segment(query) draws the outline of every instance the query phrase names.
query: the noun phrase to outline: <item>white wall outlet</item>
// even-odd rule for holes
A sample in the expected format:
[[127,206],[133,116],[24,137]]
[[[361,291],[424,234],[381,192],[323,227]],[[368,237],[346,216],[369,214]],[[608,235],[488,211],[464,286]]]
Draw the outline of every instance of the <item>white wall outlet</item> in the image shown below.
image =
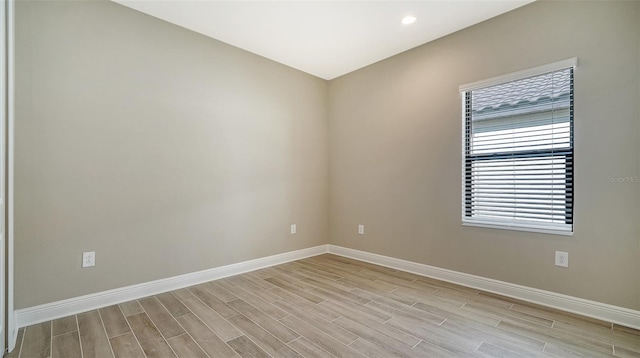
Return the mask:
[[82,259],[82,266],[83,268],[96,266],[95,265],[95,251],[91,251],[93,252],[83,252]]
[[364,235],[364,225],[360,225],[362,224],[358,225],[358,234],[363,235]]
[[296,234],[297,232],[297,226],[296,224],[292,224],[290,230],[291,234]]
[[569,265],[569,254],[566,252],[555,251],[555,265],[557,266],[564,267],[568,267]]

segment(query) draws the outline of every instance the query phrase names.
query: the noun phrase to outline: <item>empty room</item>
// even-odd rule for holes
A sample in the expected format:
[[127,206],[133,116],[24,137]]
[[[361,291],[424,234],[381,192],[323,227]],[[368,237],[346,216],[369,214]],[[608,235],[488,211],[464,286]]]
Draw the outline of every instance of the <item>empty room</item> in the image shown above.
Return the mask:
[[565,1],[499,0],[426,1],[0,0],[1,93],[0,157],[0,350],[10,358],[174,357],[640,357],[640,1]]

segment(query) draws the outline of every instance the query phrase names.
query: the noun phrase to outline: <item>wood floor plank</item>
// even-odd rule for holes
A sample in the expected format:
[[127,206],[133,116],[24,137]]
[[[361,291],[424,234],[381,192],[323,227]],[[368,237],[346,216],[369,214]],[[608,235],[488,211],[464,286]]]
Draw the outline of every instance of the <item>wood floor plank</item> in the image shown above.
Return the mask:
[[390,292],[397,289],[397,287],[389,288],[382,288],[373,281],[367,282],[365,280],[361,280],[355,281],[352,279],[343,278],[338,281],[339,282],[347,284],[359,289],[363,290],[376,295],[394,300],[404,304],[411,305],[418,301],[412,297]]
[[326,320],[331,321],[340,317],[340,315],[325,308],[315,304],[303,298],[288,291],[282,289],[278,287],[273,287],[270,291],[284,299],[304,309],[321,317]]
[[311,278],[317,279],[318,278],[322,278],[335,281],[343,277],[338,275],[337,275],[321,270],[320,270],[315,267],[309,265],[305,265],[303,261],[293,262],[293,263],[298,271],[303,273]]
[[301,337],[289,343],[289,346],[306,358],[325,358],[330,355],[328,352],[309,341],[303,337]]
[[230,279],[233,284],[246,290],[259,297],[267,302],[272,303],[280,299],[280,297],[268,290],[274,286],[270,284],[268,285],[272,286],[267,289],[265,289],[257,285],[253,281],[249,280],[244,276],[235,276]]
[[210,357],[215,358],[219,357],[224,358],[236,357],[238,356],[227,344],[196,316],[192,314],[184,315],[177,318],[178,321],[182,326],[200,346]]
[[268,290],[276,286],[264,280],[264,277],[262,277],[258,274],[258,271],[252,271],[254,272],[249,272],[242,275],[243,278],[250,281],[261,289]]
[[499,300],[492,297],[484,296],[479,295],[475,293],[466,291],[462,289],[455,289],[443,287],[433,293],[433,295],[443,297],[449,299],[453,297],[462,299],[468,303],[476,302],[488,304],[493,305],[507,309],[509,309],[512,305],[511,303]]
[[547,344],[552,344],[563,349],[581,354],[586,354],[595,357],[609,357],[613,356],[613,346],[596,341],[583,337],[577,335],[567,334],[557,330],[542,328],[538,329],[531,327],[525,327],[506,322],[500,322],[498,328],[517,333],[521,335],[531,337],[540,341],[546,342]]
[[[431,325],[417,325],[423,327],[420,329],[429,328],[439,331],[445,335],[449,331],[454,333],[454,336],[458,336],[455,332],[464,332],[472,335],[474,342],[485,340],[491,343],[498,343],[504,348],[511,349],[517,352],[522,351],[530,355],[535,355],[539,353],[544,346],[544,342],[539,341],[532,338],[519,335],[512,332],[507,332],[494,327],[494,321],[489,321],[490,325],[485,324],[482,320],[479,323],[474,317],[470,318],[464,315],[460,315],[445,311],[440,313],[447,316],[447,320],[439,324],[440,328],[435,328]],[[399,320],[411,324],[416,324],[415,320],[406,320],[405,316],[398,315],[396,320],[388,323],[392,325]],[[418,332],[418,337],[424,338]],[[398,328],[403,329],[401,324]]]
[[533,304],[527,303],[523,303],[519,304],[515,304],[509,309],[525,313],[535,316],[555,321],[559,321],[579,326],[580,325],[599,325],[607,328],[611,328],[612,324],[587,317],[583,317],[575,314]]
[[477,313],[501,321],[508,321],[523,324],[535,324],[549,327],[553,326],[554,321],[529,315],[524,313],[490,305],[485,305],[477,302],[475,303],[468,303],[463,306],[462,309]]
[[564,346],[560,346],[550,343],[545,346],[545,353],[552,357],[573,358],[590,358],[591,356],[582,353],[578,353],[570,350]]
[[350,344],[349,346],[360,353],[369,358],[376,358],[399,357],[405,357],[407,356],[398,353],[389,351],[363,338],[359,338],[359,339]]
[[[231,292],[224,288],[221,284],[225,279],[221,280],[210,282],[204,284],[205,289],[212,293],[217,297],[224,302],[230,302],[239,298]],[[236,279],[241,279],[241,276],[235,276],[230,278],[226,278],[229,280],[235,280],[231,282],[235,285]]]
[[280,288],[303,298],[313,303],[319,303],[324,301],[324,299],[319,297],[304,290],[298,287],[296,287],[280,279],[274,277],[270,277],[265,279],[265,281],[269,282],[276,286]]
[[282,299],[273,303],[302,321],[331,336],[344,344],[348,345],[357,339],[358,336],[328,321],[327,321],[316,315]]
[[179,358],[210,358],[187,333],[166,340]]
[[612,330],[622,332],[633,335],[638,336],[640,337],[640,330],[623,326],[616,324],[612,324]]
[[193,313],[200,320],[204,323],[219,337],[226,342],[242,335],[242,333],[233,326],[230,322],[199,300],[190,300],[183,302]]
[[362,275],[366,272],[366,276],[381,282],[396,286],[411,287],[416,287],[411,285],[418,277],[412,274],[405,273],[387,268],[385,268],[371,264],[368,264],[371,266],[362,266],[362,270],[358,273]]
[[125,317],[126,317],[144,312],[143,308],[140,305],[137,300],[132,300],[134,301],[123,302],[125,303],[120,303],[119,305]]
[[280,321],[289,327],[289,328],[294,329],[302,336],[311,342],[315,344],[328,352],[332,355],[339,358],[355,357],[362,358],[364,356],[348,346],[340,342],[334,338],[318,330],[314,327],[305,323],[293,316],[288,316]]
[[442,348],[453,353],[458,356],[474,356],[475,349],[483,342],[477,338],[466,336],[465,338],[464,332],[456,333],[440,329],[439,327],[431,324],[417,325],[395,317],[386,323],[391,326],[410,333],[420,338],[425,342]]
[[614,352],[616,357],[627,358],[640,358],[640,353],[629,350],[622,347],[614,346]]
[[240,314],[229,319],[232,323],[242,331],[249,338],[253,341],[265,351],[274,357],[296,357],[300,358],[301,356],[281,341],[243,315]]
[[428,357],[449,358],[456,358],[461,356],[452,352],[440,347],[424,341],[415,346],[414,350],[419,357]]
[[27,327],[24,334],[24,344],[23,342],[21,357],[37,358],[42,357],[49,357],[51,353],[51,320],[43,323],[38,324]]
[[185,303],[184,302],[192,299],[196,299],[196,297],[186,288],[175,290],[170,292],[183,303]]
[[355,264],[350,267],[339,269],[340,274],[343,278],[359,282],[366,282],[370,284],[388,292],[392,290],[397,286],[384,282],[377,280],[382,276],[378,273],[366,269],[360,268],[356,271],[353,270],[353,267],[357,267]]
[[138,300],[150,319],[152,320],[154,324],[166,340],[185,333],[176,320],[155,297],[150,297],[148,298]]
[[392,318],[392,316],[372,309],[368,307],[355,304],[348,301],[332,300],[326,300],[319,305],[324,307],[342,316],[353,317],[360,317],[381,323],[383,323]]
[[428,277],[421,276],[417,278],[417,282],[421,282],[438,287],[444,287],[457,290],[461,290],[470,293],[477,294],[483,291],[480,290],[463,286],[449,282],[443,281]]
[[349,300],[355,303],[360,305],[364,305],[370,301],[370,300],[357,295],[350,292],[335,288],[330,285],[321,282],[307,278],[305,282],[315,285],[315,289],[308,290],[326,299],[328,298],[336,298]]
[[271,358],[271,356],[263,350],[248,338],[244,335],[235,339],[228,342],[228,343],[241,357],[246,358]]
[[314,260],[304,260],[303,262],[306,266],[325,272],[336,276],[343,277],[344,268],[335,268],[331,266],[325,265],[321,263]]
[[[411,357],[413,355],[412,350],[412,346],[408,346],[404,343],[392,338],[373,329],[359,322],[357,322],[345,317],[342,317],[334,321],[334,323],[370,342],[387,351],[391,354],[407,357]],[[421,339],[415,339],[415,344],[419,343]],[[388,328],[396,328],[390,326]]]
[[107,333],[107,337],[110,338],[130,332],[129,326],[119,306],[117,305],[113,305],[111,306],[99,309],[100,314]]
[[259,310],[240,299],[228,303],[229,305],[249,319],[260,326],[285,343],[287,343],[299,337],[299,335],[280,323]]
[[389,315],[393,317],[397,317],[402,318],[407,321],[410,321],[416,324],[423,324],[429,322],[438,325],[444,322],[445,318],[440,317],[435,315],[432,315],[409,306],[402,310],[374,301],[372,301],[365,306],[373,309],[385,314]]
[[[346,284],[340,281],[344,277],[340,277],[335,280],[324,277],[317,275],[310,275],[309,277],[303,280],[307,283],[315,285],[318,287],[326,288],[330,288],[347,292],[351,292],[355,287],[351,285]],[[315,282],[319,282],[323,285],[316,285]]]
[[[379,333],[404,344],[409,347],[412,347],[418,343],[419,343],[420,339],[405,332],[384,324],[374,319],[369,318],[360,311],[346,309],[339,304],[327,300],[323,305],[325,305],[331,309],[334,310],[350,320],[362,325]],[[388,316],[385,322],[393,317],[392,316]],[[340,326],[337,320],[333,322]],[[352,331],[351,332],[363,337],[362,336]],[[348,330],[350,330],[345,327],[342,327]]]
[[161,358],[176,357],[176,355],[166,342],[160,332],[153,323],[146,313],[141,313],[127,317],[130,326],[147,358]]
[[77,331],[70,332],[52,337],[52,358],[82,358],[79,336]]
[[303,279],[307,277],[297,272],[286,269],[280,266],[275,266],[270,268],[272,273],[272,278],[277,278],[301,289],[306,290],[313,288],[313,286],[301,281]]
[[441,317],[448,318],[458,318],[471,320],[492,327],[494,327],[501,321],[496,319],[469,311],[467,311],[461,314],[461,309],[449,306],[441,306],[437,303],[433,304],[426,304],[422,302],[418,302],[412,306],[426,312],[434,314]]
[[444,322],[440,326],[442,330],[454,332],[465,332],[478,339],[499,347],[525,355],[539,354],[543,350],[545,343],[536,339],[493,327],[489,327],[467,320],[463,320],[456,318],[451,318]]
[[514,358],[521,358],[525,357],[525,356],[502,348],[491,344],[484,341],[477,350],[480,352],[484,353],[491,357],[500,358],[507,358],[505,357]]
[[555,329],[600,341],[630,350],[640,354],[640,337],[625,332],[617,331],[598,325],[591,324],[589,325],[576,325],[567,323],[560,321],[555,321],[553,328]]
[[394,293],[403,297],[409,297],[413,299],[417,302],[421,302],[427,304],[438,306],[438,307],[445,306],[455,309],[460,308],[464,305],[468,303],[466,300],[451,296],[452,297],[447,297],[437,296],[433,294],[415,294],[415,292],[409,291],[402,287],[397,290]]
[[263,268],[265,269],[261,269],[250,272],[249,275],[261,280],[265,279],[266,278],[271,277],[271,272],[270,274],[269,268]]
[[270,303],[251,293],[247,291],[243,288],[237,286],[232,283],[224,286],[237,297],[243,301],[258,309],[271,317],[276,320],[286,317],[287,313],[281,310]]
[[342,282],[346,282],[357,287],[360,287],[372,291],[379,291],[383,293],[389,293],[397,289],[399,286],[394,285],[374,279],[358,275],[351,273],[344,273],[344,277],[337,281]]
[[115,358],[145,358],[145,356],[133,333],[129,332],[124,334],[110,339],[110,342]]
[[[395,292],[401,294],[405,296],[416,298],[420,298],[426,295],[433,295],[437,292],[439,288],[428,284],[422,283],[419,281],[413,281],[415,282],[408,283],[404,282],[394,283],[398,288]],[[460,301],[466,303],[465,299]],[[385,282],[390,282],[388,281],[382,281]]]
[[77,323],[75,315],[71,316],[65,317],[58,319],[52,321],[52,335],[55,336],[75,331],[79,330],[78,329]]
[[197,297],[208,306],[210,307],[220,315],[225,318],[230,318],[238,314],[238,312],[231,308],[224,302],[211,293],[200,285],[188,288],[190,292]]
[[310,258],[310,262],[311,261],[320,265],[324,268],[331,268],[339,270],[343,272],[354,273],[359,273],[363,270],[359,266],[355,265],[334,260],[332,260],[333,255],[322,255],[316,257]]
[[178,317],[187,314],[191,313],[189,309],[176,297],[170,292],[166,292],[155,296],[162,304],[170,314],[174,317]]
[[83,358],[104,357],[113,357],[112,351],[110,346],[109,341],[100,316],[97,310],[77,315],[80,337],[80,341],[82,346]]

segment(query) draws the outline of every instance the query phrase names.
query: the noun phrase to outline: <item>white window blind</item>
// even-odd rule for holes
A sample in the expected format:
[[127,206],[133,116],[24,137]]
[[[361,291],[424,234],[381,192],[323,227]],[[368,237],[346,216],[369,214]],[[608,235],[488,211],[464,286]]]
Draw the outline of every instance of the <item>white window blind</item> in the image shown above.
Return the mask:
[[573,232],[573,171],[574,165],[573,138],[573,120],[574,102],[573,67],[567,67],[540,74],[464,91],[464,139],[463,222],[467,224],[550,232],[569,233]]

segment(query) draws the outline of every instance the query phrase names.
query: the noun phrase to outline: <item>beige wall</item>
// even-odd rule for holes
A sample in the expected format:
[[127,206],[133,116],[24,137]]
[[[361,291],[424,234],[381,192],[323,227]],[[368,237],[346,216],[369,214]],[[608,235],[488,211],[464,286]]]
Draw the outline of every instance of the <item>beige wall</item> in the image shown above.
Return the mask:
[[[326,243],[328,239],[328,195],[327,82],[111,2],[19,1],[17,5],[16,72],[15,305],[16,309]],[[81,252],[96,250],[97,267],[81,270]],[[298,235],[289,235],[289,224],[298,224]]]
[[[640,131],[640,46],[640,2],[537,2],[331,81],[329,86],[330,100],[330,243],[640,310],[640,223],[640,183],[610,183],[608,177],[639,177]],[[565,59],[575,56],[580,59],[575,74],[575,191],[575,235],[570,237],[461,226],[461,102],[458,85]],[[554,267],[554,250],[567,251],[570,255],[570,268]],[[357,235],[357,224],[366,224],[366,236]]]

